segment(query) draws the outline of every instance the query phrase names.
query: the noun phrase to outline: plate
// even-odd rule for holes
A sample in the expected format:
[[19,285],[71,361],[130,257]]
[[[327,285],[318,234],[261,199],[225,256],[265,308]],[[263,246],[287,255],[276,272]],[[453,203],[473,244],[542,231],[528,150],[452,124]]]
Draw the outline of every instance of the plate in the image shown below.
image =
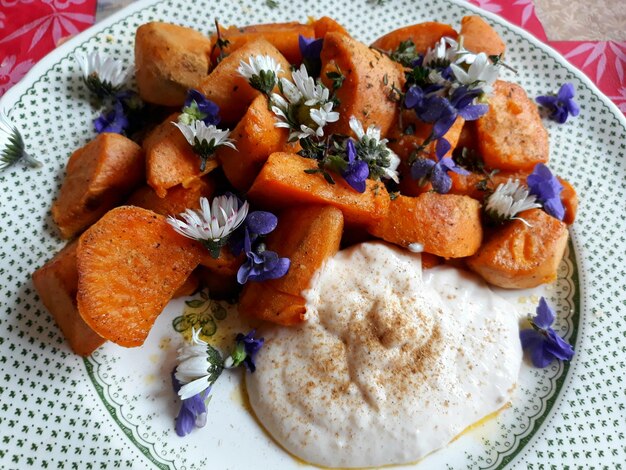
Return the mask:
[[[626,461],[624,370],[626,310],[626,226],[626,121],[616,107],[583,75],[552,50],[518,28],[468,4],[450,0],[368,2],[280,1],[277,9],[260,0],[225,2],[167,0],[138,2],[67,42],[38,63],[25,79],[7,93],[0,104],[21,131],[31,153],[44,163],[38,171],[17,166],[0,175],[0,286],[4,301],[0,316],[0,468],[173,468],[180,469],[221,468],[301,468],[305,466],[280,449],[256,422],[247,404],[240,372],[227,372],[218,382],[209,407],[208,426],[182,439],[172,429],[177,404],[168,379],[181,337],[181,317],[194,312],[181,300],[172,302],[158,320],[143,348],[124,349],[107,344],[86,360],[73,355],[34,291],[30,274],[63,246],[50,215],[50,205],[59,188],[69,154],[95,137],[91,122],[97,115],[70,54],[77,49],[99,49],[132,67],[134,31],[138,25],[156,19],[190,26],[208,34],[216,16],[225,24],[245,24],[291,20],[306,21],[309,16],[332,15],[364,42],[400,26],[428,20],[457,24],[464,14],[480,14],[493,24],[508,45],[508,61],[518,69],[518,76],[503,75],[522,84],[531,96],[547,93],[567,81],[574,83],[582,114],[563,125],[546,122],[551,138],[551,167],[574,184],[582,198],[578,218],[572,229],[568,253],[559,269],[559,280],[545,291],[558,311],[557,331],[575,345],[576,355],[572,363],[556,363],[542,371],[524,364],[512,407],[469,431],[445,449],[408,468],[489,469],[520,466],[531,468],[617,468]],[[215,341],[241,327],[230,309],[217,313],[207,304],[216,328]],[[537,292],[511,294],[529,314],[534,310]]]

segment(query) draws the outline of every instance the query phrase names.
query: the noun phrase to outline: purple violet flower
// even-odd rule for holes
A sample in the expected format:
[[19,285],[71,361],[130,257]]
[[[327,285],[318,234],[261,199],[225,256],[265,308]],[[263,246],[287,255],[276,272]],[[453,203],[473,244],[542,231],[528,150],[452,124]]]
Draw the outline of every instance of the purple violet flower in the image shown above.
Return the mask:
[[346,147],[346,152],[348,159],[347,165],[345,169],[341,171],[342,176],[349,185],[358,192],[363,193],[366,188],[366,181],[369,175],[369,167],[367,162],[355,159],[357,154],[353,139],[349,137]]
[[580,108],[574,100],[575,90],[572,83],[564,83],[560,88],[556,95],[553,94],[540,96],[535,99],[540,105],[550,111],[549,118],[561,124],[565,123],[570,115],[573,117],[577,116],[580,112]]
[[277,226],[279,220],[273,213],[265,211],[253,211],[248,214],[244,222],[228,241],[233,255],[237,256],[244,251],[245,237],[247,233],[252,245],[259,236],[270,234]]
[[488,105],[484,104],[473,104],[475,99],[484,93],[481,88],[469,89],[466,87],[458,87],[452,94],[450,98],[450,103],[453,108],[456,109],[457,113],[467,121],[476,120],[488,112]]
[[565,214],[565,210],[560,196],[564,186],[559,181],[545,164],[539,162],[535,167],[527,179],[527,184],[530,190],[530,194],[534,194],[539,202],[543,205],[545,212],[559,220],[563,220]]
[[277,253],[265,249],[264,243],[258,243],[253,251],[249,233],[246,229],[244,236],[244,248],[246,255],[246,260],[240,267],[237,273],[237,281],[243,285],[249,280],[258,282],[282,277],[288,272],[290,265],[290,258],[280,258]]
[[230,368],[239,366],[243,362],[250,373],[254,373],[256,369],[254,358],[263,345],[264,343],[264,338],[255,339],[254,336],[257,330],[253,329],[246,335],[239,333],[236,337],[236,345],[234,351],[225,361],[225,367]]
[[208,99],[200,92],[194,89],[189,89],[183,106],[182,113],[179,118],[179,122],[190,125],[193,120],[200,120],[209,125],[216,125],[220,123],[219,106],[215,103]]
[[438,162],[425,158],[417,158],[411,166],[411,175],[414,180],[430,181],[434,190],[441,194],[445,194],[449,192],[452,186],[452,181],[448,173],[450,171],[463,175],[470,174],[464,168],[457,166],[452,158],[444,156],[450,148],[449,142],[445,139],[441,138],[437,143],[436,151]]
[[315,39],[317,38],[309,38],[299,35],[299,48],[303,59],[303,63],[308,71],[309,76],[314,77],[319,76],[321,68],[321,60],[320,56],[323,45],[323,38]]
[[437,139],[443,136],[450,129],[457,117],[457,112],[448,99],[434,94],[429,94],[419,86],[412,86],[407,92],[405,96],[405,106],[414,110],[418,118],[424,122],[433,123],[433,138]]
[[108,133],[116,133],[121,134],[129,127],[129,121],[125,114],[124,107],[120,101],[116,101],[113,110],[107,113],[103,112],[99,117],[94,120],[94,128],[99,133],[107,132]]
[[565,360],[571,360],[574,353],[574,349],[554,331],[551,326],[554,322],[555,318],[555,313],[548,305],[544,297],[541,297],[539,304],[537,308],[535,317],[531,319],[531,323],[532,329],[525,329],[520,332],[520,339],[524,350],[529,350],[533,364],[538,368],[542,368],[546,367],[552,363],[554,359]]
[[[175,420],[175,429],[178,436],[183,437],[188,434],[196,427],[201,428],[206,424],[206,400],[210,393],[211,388],[210,386],[202,392],[187,399],[181,401],[181,407],[178,415]],[[174,369],[171,375],[173,388],[176,394],[182,386],[175,376],[176,369]]]

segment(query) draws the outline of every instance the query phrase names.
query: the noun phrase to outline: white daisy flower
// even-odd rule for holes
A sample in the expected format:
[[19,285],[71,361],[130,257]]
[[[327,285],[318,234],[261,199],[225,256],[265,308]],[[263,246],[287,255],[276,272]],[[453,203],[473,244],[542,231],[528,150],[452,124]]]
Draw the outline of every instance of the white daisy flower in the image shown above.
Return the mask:
[[542,207],[536,200],[536,195],[529,195],[529,188],[524,185],[520,184],[519,180],[514,180],[508,179],[507,183],[500,184],[492,194],[488,197],[485,209],[488,214],[498,221],[503,221],[516,218],[517,214],[526,210],[536,208]]
[[248,80],[251,86],[268,96],[274,88],[278,79],[278,75],[282,70],[282,66],[273,59],[270,55],[258,55],[256,56],[250,56],[248,62],[241,60],[238,70],[238,73]]
[[176,369],[175,377],[182,385],[178,393],[182,400],[190,398],[204,391],[212,385],[222,372],[223,364],[218,352],[199,337],[201,330],[192,329],[192,342],[183,346],[178,352],[178,359],[179,363]]
[[82,71],[84,80],[88,88],[100,96],[111,94],[120,89],[129,73],[124,70],[121,62],[113,58],[102,55],[97,51],[86,53],[82,51],[78,51],[74,53],[74,59],[78,64]]
[[471,88],[482,88],[485,93],[489,93],[498,77],[498,67],[492,63],[485,53],[479,53],[475,58],[469,67],[467,71],[463,68],[456,64],[451,64],[451,69],[456,79],[460,84],[469,86]]
[[197,154],[201,157],[200,171],[204,171],[208,160],[214,153],[217,147],[222,146],[226,146],[236,150],[234,143],[229,137],[231,131],[219,129],[214,125],[208,125],[201,120],[196,120],[188,124],[176,122],[172,122],[181,132]]
[[19,161],[23,161],[29,166],[34,168],[42,166],[40,162],[36,160],[27,153],[25,149],[25,145],[21,134],[15,125],[10,121],[8,117],[4,112],[0,112],[0,172]]
[[399,176],[397,170],[400,163],[400,158],[390,149],[386,146],[388,139],[381,139],[381,131],[379,127],[371,125],[365,131],[362,124],[355,116],[351,116],[349,120],[349,125],[358,140],[356,147],[358,156],[362,160],[367,162],[370,167],[371,175],[390,179],[399,184]]
[[424,57],[422,64],[423,66],[427,66],[433,62],[448,59],[448,54],[447,56],[448,49],[448,45],[445,38],[441,38],[439,42],[433,47],[428,49]]
[[200,198],[200,210],[194,210],[188,209],[179,215],[183,220],[168,215],[167,221],[177,232],[186,237],[199,241],[208,248],[212,255],[217,259],[221,247],[225,245],[229,237],[244,221],[248,213],[249,205],[247,201],[240,206],[238,198],[234,195],[226,195],[213,198],[211,205],[206,197]]
[[[299,70],[294,71],[292,74],[293,82],[300,96],[299,101],[303,99],[306,106],[313,106],[317,104],[325,104],[329,99],[329,89],[320,84],[317,84],[313,78],[309,76],[306,68],[304,64],[302,64]],[[290,86],[290,84],[287,80],[282,79],[283,87],[286,81]],[[292,102],[294,101],[288,97]]]

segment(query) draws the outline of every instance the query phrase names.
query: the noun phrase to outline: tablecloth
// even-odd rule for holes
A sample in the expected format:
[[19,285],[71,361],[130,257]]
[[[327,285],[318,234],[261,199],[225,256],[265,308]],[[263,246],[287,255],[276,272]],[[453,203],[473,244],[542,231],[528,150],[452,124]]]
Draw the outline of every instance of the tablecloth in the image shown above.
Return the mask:
[[[0,96],[21,79],[34,64],[66,38],[84,30],[106,15],[128,4],[132,0],[0,0]],[[497,14],[528,31],[563,54],[570,62],[581,70],[626,114],[626,41],[606,40],[550,40],[537,13],[537,5],[543,5],[545,21],[553,21],[555,17],[562,19],[561,23],[572,24],[572,20],[563,9],[576,16],[576,1],[568,0],[569,8],[564,9],[562,5],[553,2],[547,3],[543,0],[469,0],[474,4],[486,10]],[[626,20],[622,21],[620,0],[613,2],[616,14],[606,8],[606,2],[595,7],[603,8],[604,14],[611,14],[613,31],[617,27],[619,33],[626,31]],[[590,23],[587,28],[602,36],[602,29],[592,26],[593,18],[586,18],[578,14],[577,18]],[[593,11],[592,3],[585,11]],[[605,37],[614,37],[606,32]]]

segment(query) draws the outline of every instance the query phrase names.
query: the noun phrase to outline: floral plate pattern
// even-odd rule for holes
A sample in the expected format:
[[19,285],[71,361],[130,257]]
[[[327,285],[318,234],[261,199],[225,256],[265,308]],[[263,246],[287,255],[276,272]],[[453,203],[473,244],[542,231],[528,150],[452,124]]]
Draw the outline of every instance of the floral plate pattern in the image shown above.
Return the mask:
[[[168,380],[182,336],[172,327],[184,308],[182,301],[173,301],[159,318],[144,347],[127,350],[107,344],[86,360],[74,356],[34,291],[29,275],[63,246],[50,216],[50,205],[60,185],[68,155],[95,136],[91,122],[97,115],[71,55],[72,51],[98,49],[122,59],[126,67],[132,67],[134,30],[142,23],[157,19],[190,26],[208,34],[216,16],[224,25],[296,20],[327,14],[345,24],[354,36],[366,42],[399,26],[432,19],[457,25],[462,15],[478,13],[472,5],[449,0],[369,2],[281,2],[274,10],[259,0],[224,2],[171,0],[139,1],[52,52],[0,101],[0,106],[21,130],[29,151],[45,165],[36,170],[16,166],[0,175],[0,286],[3,296],[0,329],[0,467],[9,469],[36,468],[250,468],[300,468],[303,464],[285,453],[265,434],[248,409],[242,376],[232,373],[221,379],[210,404],[208,426],[181,440],[172,429],[177,404]],[[573,343],[577,351],[574,361],[539,370],[524,364],[512,408],[463,435],[449,447],[408,468],[620,468],[626,460],[624,368],[626,353],[626,245],[624,217],[626,213],[626,122],[620,112],[580,73],[547,47],[497,17],[482,12],[508,43],[508,61],[518,69],[518,75],[503,78],[520,82],[533,97],[554,90],[566,80],[575,84],[582,115],[562,126],[547,122],[551,138],[551,167],[574,184],[581,198],[578,220],[571,230],[572,241],[559,271],[559,281],[545,290],[551,304],[559,311],[557,331]],[[226,305],[212,340],[218,343],[240,325]],[[529,313],[533,311],[537,292],[508,293]]]

